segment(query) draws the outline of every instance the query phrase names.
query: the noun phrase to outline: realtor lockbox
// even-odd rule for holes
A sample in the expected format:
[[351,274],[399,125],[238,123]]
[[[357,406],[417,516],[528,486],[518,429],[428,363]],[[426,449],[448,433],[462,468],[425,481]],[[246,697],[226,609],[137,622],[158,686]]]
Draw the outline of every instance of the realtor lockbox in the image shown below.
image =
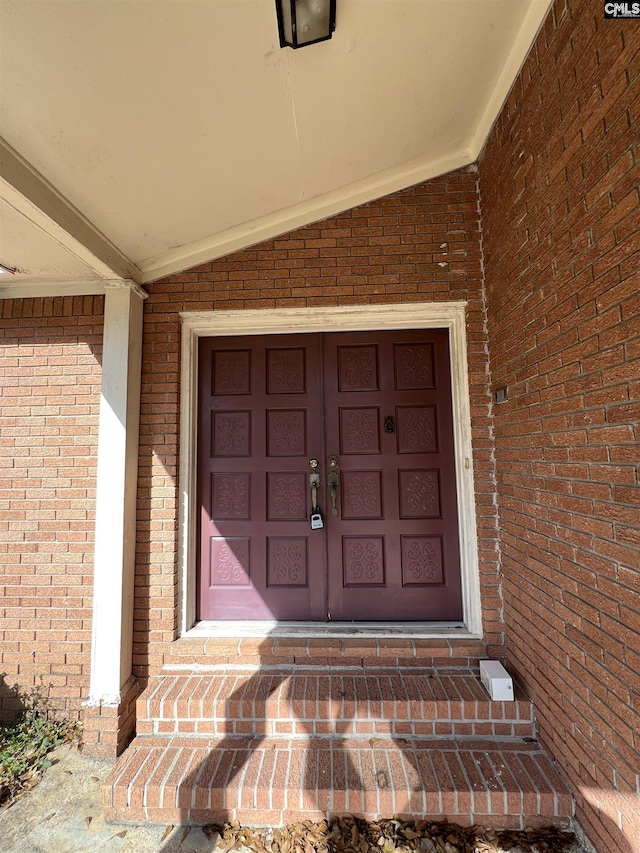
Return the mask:
[[514,701],[513,681],[504,667],[499,661],[491,660],[480,660],[480,673],[482,682],[489,694],[491,699],[495,701]]

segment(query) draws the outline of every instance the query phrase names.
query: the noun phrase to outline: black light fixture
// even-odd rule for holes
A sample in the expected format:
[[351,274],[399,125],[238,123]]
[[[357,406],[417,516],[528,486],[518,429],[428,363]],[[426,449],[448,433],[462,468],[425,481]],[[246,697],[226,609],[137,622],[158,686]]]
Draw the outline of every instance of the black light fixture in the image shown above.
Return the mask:
[[336,6],[336,0],[276,0],[276,6],[281,47],[289,46],[295,49],[321,41],[330,39],[335,28]]

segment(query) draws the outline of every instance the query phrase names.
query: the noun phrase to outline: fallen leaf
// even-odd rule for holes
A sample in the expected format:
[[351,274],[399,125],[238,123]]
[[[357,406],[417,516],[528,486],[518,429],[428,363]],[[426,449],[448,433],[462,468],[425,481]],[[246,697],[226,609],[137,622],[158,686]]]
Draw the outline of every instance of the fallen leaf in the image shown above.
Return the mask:
[[170,835],[173,830],[173,825],[168,825],[165,829],[165,830],[161,838],[161,842],[165,841],[169,835]]
[[89,828],[91,824],[92,820],[92,816],[89,816],[85,817],[85,823],[87,828]]

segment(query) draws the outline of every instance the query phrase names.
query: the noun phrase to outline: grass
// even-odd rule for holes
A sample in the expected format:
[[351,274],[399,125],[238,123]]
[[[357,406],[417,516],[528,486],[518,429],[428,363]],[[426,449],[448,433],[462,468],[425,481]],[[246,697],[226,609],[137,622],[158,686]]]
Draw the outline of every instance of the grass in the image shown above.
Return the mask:
[[16,721],[10,723],[0,722],[0,809],[10,805],[13,801],[36,785],[44,770],[52,764],[48,757],[49,753],[59,745],[80,740],[81,727],[78,722],[67,719],[52,719],[46,700],[37,693],[31,696],[24,695],[20,697],[25,708]]

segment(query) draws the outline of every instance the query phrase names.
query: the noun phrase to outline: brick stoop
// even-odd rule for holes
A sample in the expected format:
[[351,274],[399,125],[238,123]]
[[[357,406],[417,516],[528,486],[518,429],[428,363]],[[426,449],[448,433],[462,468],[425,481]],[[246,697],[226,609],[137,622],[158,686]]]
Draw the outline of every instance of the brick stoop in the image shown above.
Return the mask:
[[153,679],[137,702],[137,735],[198,735],[223,737],[231,734],[247,736],[270,735],[305,737],[326,735],[428,737],[536,737],[531,703],[517,687],[515,702],[491,702],[478,678],[471,671],[445,670],[322,667],[300,666],[294,668],[266,666],[258,669],[229,668],[204,674],[170,674]]
[[539,825],[569,826],[573,802],[548,758],[536,742],[532,704],[517,687],[515,702],[491,702],[478,679],[478,644],[472,649],[467,641],[395,641],[335,640],[271,643],[257,651],[240,641],[201,641],[202,647],[176,642],[162,674],[152,680],[137,701],[138,735],[117,763],[103,786],[103,806],[107,819],[176,823],[204,823],[235,819],[248,825],[274,825],[349,813],[367,818],[392,817],[443,819],[516,829]]
[[118,763],[103,787],[103,806],[106,819],[190,824],[234,820],[252,826],[271,826],[348,814],[374,819],[380,817],[446,819],[469,825],[476,823],[497,828],[520,828],[543,825],[568,826],[572,811],[571,798],[547,757],[536,743],[484,741],[385,739],[344,739],[333,736],[295,740],[272,737],[248,739],[234,736],[223,739],[177,737],[165,738],[137,738]]
[[342,665],[403,667],[408,666],[477,668],[479,659],[486,656],[486,646],[482,640],[470,638],[424,638],[347,636],[343,637],[302,637],[282,636],[278,637],[210,638],[188,636],[172,643],[164,662],[164,670],[185,670],[204,671],[216,665],[302,665],[306,664],[338,666]]

